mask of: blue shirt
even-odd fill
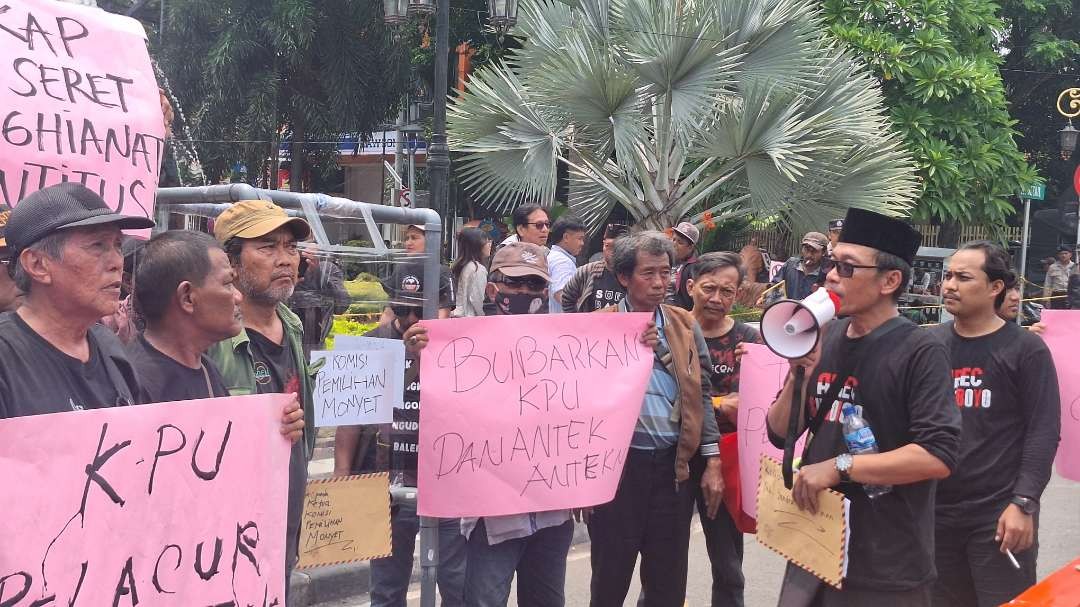
[[[668,371],[658,357],[654,356],[651,374],[630,445],[631,449],[652,450],[659,450],[671,448],[677,444],[681,430],[679,422],[673,419],[675,403],[678,396],[678,385],[676,380]],[[663,315],[658,307],[653,318],[657,326],[658,338],[663,348],[667,347]],[[624,298],[620,305],[624,312],[629,310],[629,300]]]

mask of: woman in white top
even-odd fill
[[[452,313],[452,317],[463,317],[484,316],[483,308],[487,278],[487,269],[485,263],[491,253],[492,242],[485,232],[477,228],[466,228],[458,235],[458,244],[459,254],[451,269],[456,289],[456,306]]]

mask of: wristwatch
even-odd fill
[[[1010,502],[1018,506],[1025,515],[1034,515],[1039,509],[1039,504],[1037,500],[1022,496],[1016,495],[1011,498]]]
[[[840,453],[835,460],[835,467],[839,475],[841,482],[852,482],[849,473],[853,463],[853,456],[849,453]]]

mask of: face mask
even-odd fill
[[[521,293],[513,294],[498,292],[495,297],[495,308],[499,314],[507,315],[530,314],[542,314],[548,312],[548,302],[546,296],[528,293]]]

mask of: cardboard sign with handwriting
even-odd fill
[[[387,472],[316,480],[310,481],[306,488],[305,502],[299,547],[300,558],[297,568],[308,568],[348,563],[386,557],[391,555],[389,480]]]
[[[792,499],[790,490],[785,487],[779,462],[764,455],[760,461],[760,484],[758,490],[757,519],[757,540],[790,561],[838,589],[847,570],[847,549],[849,537],[849,501],[840,493],[828,489],[819,494],[818,511],[815,515],[800,509]]]

